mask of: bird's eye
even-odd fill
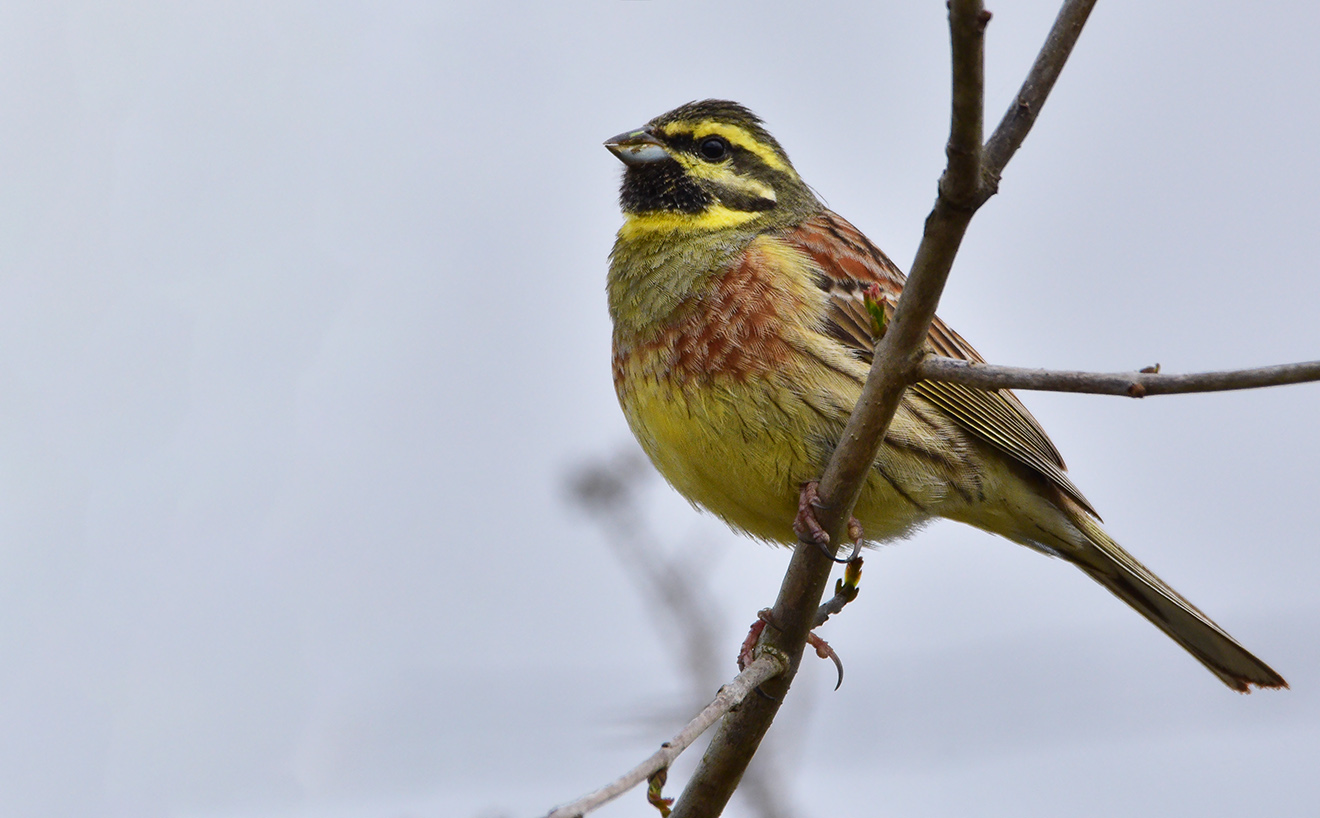
[[[711,137],[702,141],[699,146],[699,151],[702,158],[708,161],[717,161],[724,158],[727,154],[730,147],[728,142],[724,139],[720,137]]]

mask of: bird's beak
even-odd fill
[[[661,161],[670,158],[662,143],[645,128],[620,134],[604,142],[606,148],[628,166],[637,166]]]

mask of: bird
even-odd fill
[[[610,256],[606,295],[612,323],[612,377],[627,424],[656,469],[688,500],[756,539],[791,545],[804,488],[821,474],[860,395],[874,352],[906,280],[902,271],[862,232],[823,204],[758,116],[734,101],[690,101],[604,143],[624,165],[619,201],[623,216]],[[868,474],[853,513],[871,545],[904,538],[937,517],[961,522],[1069,562],[1138,611],[1235,691],[1287,687],[1286,681],[1115,542],[1102,528],[1099,515],[1069,478],[1063,459],[1038,422],[1010,390],[984,390],[946,382],[920,381],[907,389]],[[931,353],[976,362],[984,359],[957,333],[936,316],[925,344]]]

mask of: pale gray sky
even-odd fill
[[[600,142],[691,98],[732,97],[759,112],[821,196],[907,266],[943,162],[949,82],[943,1],[891,4],[31,2],[0,7],[0,714],[0,816],[533,816],[606,781],[670,734],[683,682],[613,551],[562,497],[566,470],[629,442],[610,384],[603,284],[620,168]],[[939,524],[870,558],[862,598],[826,631],[849,668],[837,694],[827,666],[803,674],[789,718],[793,795],[805,813],[928,816],[1306,814],[1320,799],[1320,620],[1318,385],[1257,392],[1149,399],[1027,395],[1113,535],[1289,679],[1294,690],[1236,696],[1141,618],[1070,567],[969,529]],[[994,362],[1072,368],[1202,370],[1320,358],[1320,166],[1313,158],[1320,108],[1314,3],[1101,3],[1037,126],[968,236],[940,313]],[[787,555],[736,537],[655,482],[646,491],[653,523],[711,555],[696,573],[721,594],[729,661],[756,609],[772,601]],[[997,120],[1054,16],[1050,1],[992,4],[987,107]],[[640,793],[602,815],[644,815]]]

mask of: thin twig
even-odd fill
[[[917,366],[917,379],[952,382],[984,389],[1014,389],[1116,395],[1138,398],[1155,395],[1226,391],[1320,381],[1320,361],[1315,361],[1238,370],[1183,374],[1143,372],[1097,373],[1074,371],[1057,371],[976,363],[930,355]]]
[[[669,767],[677,757],[714,723],[743,702],[752,691],[785,669],[787,665],[771,651],[762,654],[734,679],[722,687],[712,702],[669,741],[639,765],[612,783],[569,804],[557,808],[548,814],[547,818],[580,818],[647,780],[658,771]]]
[[[860,556],[848,562],[845,571],[845,576],[836,581],[835,591],[834,595],[819,606],[812,622],[812,631],[826,623],[830,617],[841,612],[846,605],[855,600],[859,592],[859,583],[864,559]]]
[[[997,192],[1000,178],[1003,170],[1025,139],[1071,53],[1096,0],[1065,0],[1044,44],[1013,102],[985,146],[981,180],[981,201],[987,200]]]

